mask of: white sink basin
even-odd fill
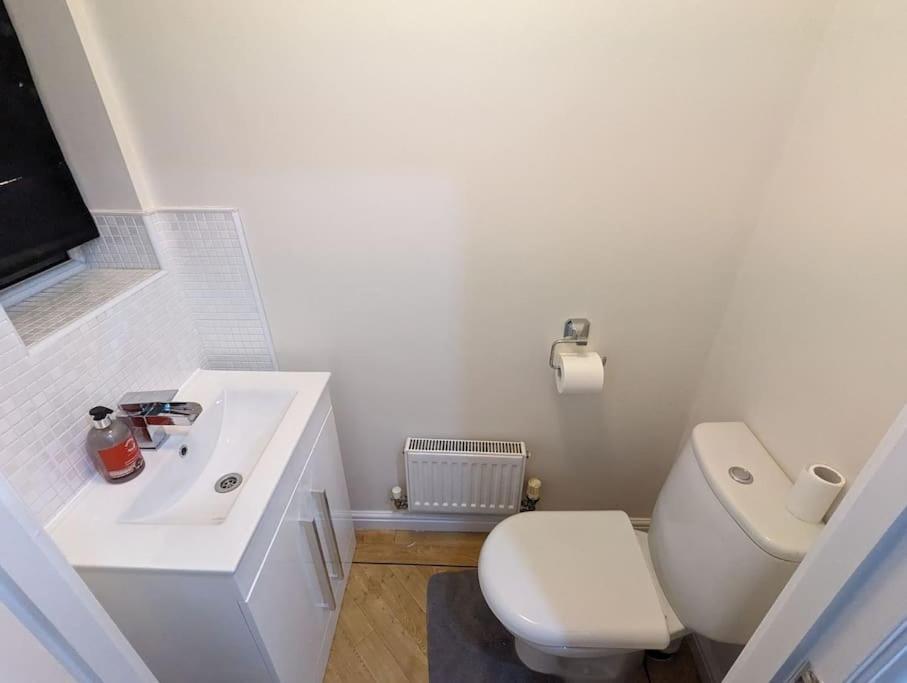
[[[121,517],[121,521],[128,523],[167,524],[218,524],[224,521],[242,489],[242,483],[249,480],[264,450],[296,394],[288,390],[225,390],[202,413],[185,435],[171,435],[156,453],[145,453],[145,458],[160,458],[163,452],[175,453],[177,457],[168,458]],[[216,491],[216,484],[223,478],[226,482]]]
[[[52,536],[71,564],[84,571],[93,568],[235,572],[277,487],[293,487],[330,412],[329,373],[217,371],[199,370],[181,387],[174,400],[198,402],[204,410],[190,428],[167,427],[171,434],[159,450],[144,450],[145,470],[133,480],[112,485],[99,476],[92,480],[48,526]],[[240,485],[225,493],[215,492],[215,482],[228,473],[243,477]]]

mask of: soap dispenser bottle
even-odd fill
[[[97,469],[108,482],[121,483],[132,479],[140,474],[144,467],[145,463],[130,428],[124,420],[111,416],[113,412],[109,407],[97,406],[88,411],[93,424],[86,441],[87,450]]]

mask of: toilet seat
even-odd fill
[[[492,611],[507,629],[517,637],[544,648],[610,650],[664,649],[669,645],[670,634],[651,573],[628,516],[619,510],[589,512],[533,512],[514,515],[496,526],[485,541],[479,558],[479,580],[484,597]]]

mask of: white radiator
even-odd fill
[[[449,513],[477,513],[505,515],[519,512],[521,503],[523,480],[528,453],[524,442],[421,438],[407,438],[404,452],[408,506],[410,511]]]

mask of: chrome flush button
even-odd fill
[[[733,466],[729,468],[728,473],[733,480],[741,484],[747,485],[753,483],[753,476],[746,468],[738,466]]]

